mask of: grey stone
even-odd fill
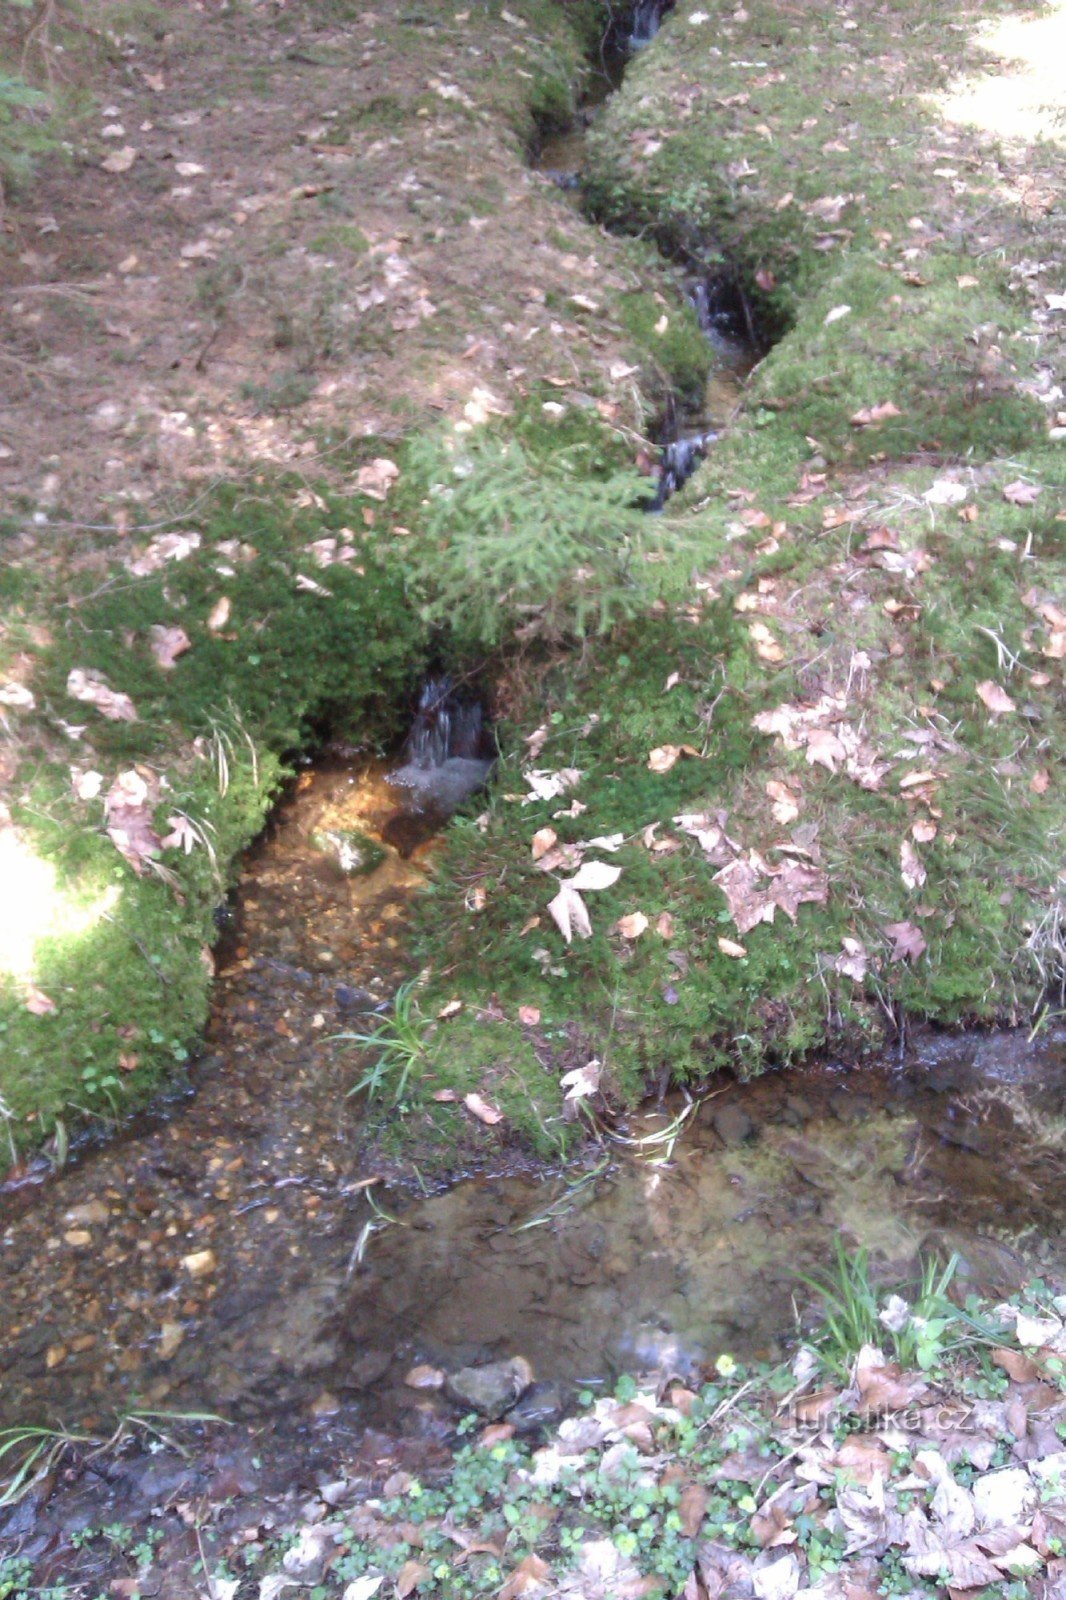
[[[446,1392],[454,1402],[472,1409],[492,1420],[500,1419],[532,1385],[534,1376],[530,1364],[523,1357],[519,1356],[507,1360],[461,1369],[446,1379]]]
[[[800,1095],[790,1095],[786,1098],[782,1115],[782,1120],[792,1126],[797,1127],[801,1126],[811,1118],[813,1113],[810,1103]]]
[[[536,1382],[529,1387],[514,1406],[507,1411],[504,1420],[512,1425],[520,1432],[530,1432],[559,1420],[563,1411],[563,1397],[558,1385],[551,1382]]]
[[[369,1388],[382,1379],[388,1372],[392,1364],[392,1355],[388,1350],[371,1348],[362,1352],[353,1360],[347,1379],[349,1385],[358,1389]]]
[[[729,1103],[714,1110],[711,1119],[713,1128],[727,1148],[736,1148],[755,1137],[756,1127],[750,1116],[740,1106],[733,1103]]]
[[[835,1089],[829,1099],[829,1112],[839,1121],[846,1124],[864,1120],[871,1114],[872,1106],[867,1096],[842,1088]]]

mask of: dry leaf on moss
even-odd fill
[[[75,668],[67,675],[66,692],[73,699],[93,705],[108,721],[137,721],[137,714],[133,702],[127,694],[111,689],[102,673],[92,670]]]
[[[893,941],[889,959],[894,963],[907,959],[914,960],[921,956],[927,948],[927,942],[919,929],[910,920],[884,925],[881,930]]]
[[[183,628],[154,625],[149,630],[151,641],[151,652],[160,667],[164,670],[170,670],[174,668],[179,657],[191,648],[191,641]]]
[[[356,480],[359,491],[370,498],[380,501],[384,501],[392,485],[399,476],[399,469],[396,464],[387,458],[376,458],[359,469]]]
[[[587,909],[581,896],[570,884],[564,883],[560,887],[556,895],[549,904],[547,909],[565,941],[569,946],[575,933],[582,938],[591,938],[592,931]]]
[[[976,685],[976,693],[985,705],[994,719],[1003,714],[1012,713],[1015,709],[1015,704],[1000,685],[991,680],[986,680]]]
[[[487,1125],[492,1126],[500,1122],[503,1118],[503,1113],[474,1091],[463,1096],[463,1102],[466,1107],[478,1120]]]

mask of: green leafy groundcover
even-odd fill
[[[515,1437],[512,1427],[468,1418],[461,1429],[471,1437],[442,1479],[430,1482],[397,1471],[378,1497],[289,1533],[283,1569],[295,1575],[315,1561],[321,1597],[419,1594],[439,1600],[472,1600],[479,1596],[703,1597],[724,1592],[760,1596],[931,1596],[963,1590],[978,1600],[1017,1600],[1051,1591],[1066,1558],[1066,1330],[1066,1299],[1039,1280],[1002,1305],[942,1298],[934,1288],[920,1300],[880,1294],[873,1301],[876,1342],[841,1348],[825,1330],[783,1367],[745,1366],[725,1354],[698,1393],[664,1377],[657,1385],[626,1376],[609,1398],[583,1393],[578,1414],[538,1441]],[[904,1365],[893,1359],[893,1347],[911,1351]]]

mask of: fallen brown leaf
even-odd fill
[[[535,1554],[530,1554],[524,1558],[512,1572],[499,1591],[497,1600],[516,1600],[532,1591],[543,1591],[550,1577],[551,1570],[547,1562]]]
[[[156,781],[153,774],[146,779],[138,769],[129,769],[116,777],[106,797],[105,808],[108,834],[115,846],[138,874],[143,873],[147,860],[156,855],[161,847],[161,841],[153,826],[153,811],[156,798]]]
[[[359,491],[369,497],[379,501],[384,501],[392,485],[399,476],[399,469],[396,464],[387,458],[376,458],[359,469],[356,480]]]
[[[152,625],[149,630],[151,641],[151,652],[160,667],[164,670],[173,670],[179,657],[191,648],[191,641],[183,628]]]
[[[466,1107],[478,1120],[489,1126],[494,1126],[503,1120],[503,1113],[485,1100],[475,1092],[469,1092],[463,1098],[463,1102]]]
[[[798,797],[786,784],[778,780],[769,780],[765,786],[765,792],[772,802],[772,813],[776,821],[784,826],[798,818],[800,809]]]
[[[557,835],[555,830],[550,827],[545,827],[538,830],[533,836],[531,843],[531,849],[532,857],[535,862],[539,861],[557,842]]]
[[[900,855],[901,877],[905,887],[913,891],[923,886],[927,878],[926,870],[917,851],[910,839],[905,837],[900,844],[899,851]]]
[[[775,636],[765,624],[757,621],[751,624],[748,631],[757,655],[761,660],[771,663],[777,663],[784,660],[785,651]]]
[[[986,680],[976,685],[976,693],[985,705],[993,718],[1012,712],[1016,709],[1015,704],[1001,687],[992,680]]]
[[[66,684],[66,693],[75,700],[94,705],[107,720],[132,722],[137,720],[137,714],[133,702],[127,694],[111,689],[102,673],[92,670],[74,668],[69,672]]]
[[[864,407],[851,416],[850,421],[853,426],[862,427],[874,425],[902,414],[892,401],[887,401],[871,407]]]

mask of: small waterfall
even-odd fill
[[[448,676],[428,678],[421,690],[416,714],[403,748],[401,765],[387,776],[390,784],[407,792],[407,803],[446,817],[484,785],[494,762],[492,742],[485,725],[483,704],[476,696],[457,688]]]
[[[657,512],[662,510],[668,498],[678,491],[693,474],[706,454],[707,447],[717,439],[718,435],[714,430],[675,438],[662,446],[656,493],[647,506],[648,512]]]
[[[422,689],[415,718],[403,750],[405,764],[423,771],[441,767],[450,759],[479,760],[483,755],[483,709],[480,701],[456,690],[450,677],[428,678]]]
[[[673,6],[675,0],[637,0],[632,13],[625,39],[626,48],[630,51],[639,50],[649,43],[657,34],[663,17]]]

